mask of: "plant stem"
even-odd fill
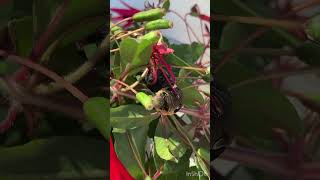
[[[141,27],[141,28],[131,31],[130,31],[127,33],[123,35],[116,37],[115,40],[118,40],[128,36],[132,34],[134,34],[144,30],[144,27]]]
[[[238,51],[240,52],[237,53],[242,54],[257,55],[261,55],[278,56],[293,56],[295,55],[295,51],[291,49],[284,49],[266,48],[253,48],[247,47],[249,48],[244,48]],[[214,53],[217,54],[224,54],[230,51],[230,49],[225,50],[223,49],[213,49]]]
[[[183,20],[186,26],[187,31],[190,43],[192,42],[189,31],[190,28],[190,30],[198,42],[201,42],[199,38],[198,38],[196,34],[193,30],[189,24],[186,20],[186,16],[185,18],[183,17],[177,12],[173,10],[169,10],[168,12],[174,13],[176,15],[182,20]]]
[[[218,21],[236,22],[240,23],[258,25],[270,27],[279,27],[287,29],[298,29],[302,27],[302,23],[294,21],[284,20],[279,20],[266,18],[258,17],[252,17],[234,16],[215,15],[212,15],[213,20]]]
[[[178,120],[173,120],[173,122],[176,126],[177,130],[181,132],[180,133],[184,136],[185,136],[185,138],[188,142],[189,144],[196,156],[200,157],[202,159],[198,154],[196,149],[192,142],[189,138],[187,134]],[[209,166],[208,162],[207,164],[205,160],[202,161],[204,161],[206,165],[207,166]],[[209,169],[211,167],[206,167]]]
[[[236,54],[242,49],[247,46],[257,38],[259,37],[266,32],[266,29],[264,28],[259,28],[257,31],[252,34],[246,39],[241,42],[236,46],[230,50],[227,54],[225,54],[220,62],[214,69],[214,73],[217,73],[231,58],[232,57]]]
[[[189,138],[187,134],[186,136],[186,133],[183,129],[183,128],[180,123],[177,119],[175,119],[171,121],[175,124],[175,125],[177,129],[180,133],[180,134],[184,136],[184,139],[186,139],[189,145],[195,154],[197,155],[197,151],[192,142]]]
[[[164,165],[161,165],[160,169],[159,167],[159,171],[158,169],[152,178],[152,180],[157,180],[158,177],[160,177],[161,173],[162,170]]]
[[[113,80],[120,84],[125,86],[129,89],[135,94],[137,94],[137,91],[132,88],[127,84],[121,81],[116,79],[111,79]]]
[[[228,62],[231,58],[241,50],[247,46],[256,39],[266,33],[269,29],[265,28],[259,28],[258,30],[253,33],[246,39],[241,42],[236,46],[230,50],[228,54],[224,55],[223,59],[222,60],[219,64],[218,63],[215,69],[214,68],[214,73],[216,73],[220,70],[222,66]],[[320,0],[309,0],[311,1],[301,3],[298,5],[292,8],[292,10],[286,14],[280,17],[281,18],[289,17],[289,16],[305,9],[311,7],[315,5],[320,4]]]
[[[127,97],[131,99],[136,100],[136,97],[126,93],[119,91],[115,90],[110,87],[110,91],[117,94]]]
[[[199,68],[195,67],[183,66],[178,66],[172,65],[171,67],[175,68],[186,69],[191,70],[198,71],[202,73],[204,73],[206,70],[206,68]]]
[[[221,156],[222,159],[234,161],[238,162],[242,164],[260,169],[287,177],[291,177],[294,173],[288,168],[286,160],[288,156],[281,154],[274,154],[260,153],[252,150],[246,149],[234,148],[228,147],[225,151]]]
[[[43,53],[46,48],[47,44],[49,40],[57,29],[59,24],[63,18],[68,6],[69,6],[70,2],[70,0],[64,0],[62,5],[56,10],[55,14],[51,20],[51,21],[46,30],[40,37],[36,43],[32,51],[32,56],[34,59],[38,59]]]
[[[315,6],[320,4],[320,0],[309,0],[309,1],[301,3],[294,7],[292,9],[287,15],[286,13],[286,17],[290,16],[305,9]]]
[[[30,68],[40,72],[41,73],[49,77],[58,83],[71,93],[73,96],[77,98],[83,103],[89,98],[85,95],[78,89],[69,82],[65,80],[60,76],[54,72],[40,65],[33,62],[28,59],[25,59],[15,55],[9,55],[7,59],[12,61]]]
[[[89,59],[89,60],[84,63],[73,72],[63,77],[65,80],[71,83],[74,83],[81,79],[84,76],[90,71],[91,71],[94,66],[106,56],[109,46],[109,34],[101,44],[95,55]],[[63,89],[63,85],[55,82],[52,82],[47,85],[43,84],[41,84],[34,88],[34,92],[38,94],[48,94],[56,92],[62,89]]]
[[[259,81],[263,81],[280,78],[284,78],[289,76],[305,74],[316,73],[320,72],[320,67],[315,67],[317,68],[304,68],[299,70],[293,71],[284,72],[267,74],[242,81],[236,84],[231,86],[230,89],[231,90],[238,88],[242,86],[247,85],[258,82]]]
[[[71,101],[65,102],[58,101],[50,98],[44,97],[37,95],[31,94],[27,92],[15,82],[11,79],[5,78],[0,78],[0,88],[2,92],[3,93],[7,95],[12,102],[8,112],[8,116],[11,122],[12,120],[13,115],[19,111],[19,104],[24,106],[25,105],[26,105],[43,109],[56,112],[60,112],[72,118],[79,120],[84,120],[85,118],[84,114],[82,110],[82,107],[77,104],[73,103],[72,104],[68,103]],[[12,109],[14,105],[15,109]]]
[[[110,50],[110,53],[118,51],[120,51],[120,48],[118,48]]]
[[[210,114],[209,116],[205,115],[205,116],[201,114],[200,114],[196,111],[191,110],[186,108],[181,108],[180,111],[181,112],[192,116],[195,117],[203,119],[210,119]]]
[[[123,90],[123,92],[125,92],[131,89],[132,89],[139,84],[142,79],[146,76],[149,70],[150,69],[146,68],[138,80],[128,87]]]
[[[110,28],[111,29],[116,26],[122,23],[127,21],[132,20],[132,17],[128,17],[128,18],[123,19],[120,21],[112,25]]]
[[[51,21],[46,30],[44,33],[42,33],[40,37],[36,42],[29,57],[29,60],[34,61],[35,61],[40,58],[46,48],[48,42],[52,35],[57,29],[59,24],[62,19],[63,18],[68,6],[69,6],[70,0],[64,0],[61,6],[56,10],[55,14],[51,20]],[[14,75],[15,79],[18,80],[25,80],[26,75],[30,72],[29,71],[28,68],[24,66],[16,71]]]
[[[145,170],[142,164],[141,159],[139,153],[134,145],[134,142],[133,144],[131,137],[132,139],[130,132],[128,131],[126,131],[126,133],[130,147],[135,158],[138,164],[138,165],[143,173],[144,173],[144,176],[147,177],[148,175]]]

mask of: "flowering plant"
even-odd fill
[[[215,171],[213,177],[219,179],[297,179],[320,179],[319,148],[319,68],[320,48],[319,44],[320,20],[319,10],[320,6],[320,1],[314,0],[299,1],[279,0],[253,1],[229,0],[231,1],[219,0],[214,2],[212,18],[215,25],[215,42],[212,55],[214,67],[213,97],[215,113],[214,117],[215,135],[215,154],[221,154],[211,166]],[[225,164],[220,164],[221,160],[227,160],[230,164],[231,169],[225,170]]]
[[[132,177],[136,179],[158,179],[167,178],[174,179],[199,178],[207,179],[210,175],[209,167],[210,159],[209,151],[210,139],[210,96],[209,85],[210,77],[209,66],[202,61],[204,52],[210,46],[203,42],[193,42],[189,44],[173,44],[162,33],[162,29],[171,29],[174,25],[170,19],[165,18],[167,13],[175,13],[170,7],[170,0],[163,0],[156,4],[147,4],[145,9],[139,10],[125,3],[127,9],[111,8],[117,15],[110,24],[110,115],[111,135],[114,140],[114,147],[116,155]],[[193,14],[201,21],[206,17],[202,14]],[[117,167],[117,163],[112,160],[110,164],[111,168]],[[191,172],[201,172],[198,177],[190,175]],[[204,31],[203,36],[208,36]],[[120,174],[125,172],[119,170]]]

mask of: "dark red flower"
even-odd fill
[[[205,15],[200,13],[200,9],[198,5],[196,3],[191,9],[191,15],[198,17],[202,20],[209,22],[210,22],[210,16]]]
[[[115,20],[118,21],[122,20],[126,18],[131,17],[136,13],[140,12],[140,10],[135,8],[131,6],[125,2],[121,0],[120,1],[121,3],[129,9],[115,8],[110,8],[110,10],[118,14],[118,16],[117,17],[113,17],[112,20],[115,21]],[[126,28],[132,25],[134,21],[130,20],[128,21],[122,26],[125,28]]]
[[[112,139],[110,136],[110,180],[134,180],[134,179],[129,173],[121,162],[118,158],[114,149],[113,142],[112,143]]]
[[[163,55],[169,54],[174,52],[174,50],[170,48],[169,48],[163,44],[157,44],[153,46],[153,48],[151,57],[151,61],[150,61],[152,66],[151,71],[153,75],[153,82],[150,84],[155,84],[157,81],[157,68],[159,68],[163,74],[168,84],[175,84],[175,77],[173,73],[170,65],[164,60]],[[162,66],[164,66],[169,74],[173,81],[173,82],[170,81],[168,77],[164,70],[163,70]]]

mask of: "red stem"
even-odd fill
[[[55,14],[47,28],[47,30],[43,33],[35,44],[29,57],[30,61],[36,61],[41,57],[43,53],[46,48],[48,42],[53,33],[57,30],[58,26],[64,15],[69,4],[70,0],[64,0],[62,5],[56,10],[56,14]],[[28,67],[23,67],[19,69],[18,69],[14,76],[17,81],[25,81],[28,77],[30,73],[28,69]]]
[[[152,178],[152,180],[156,180],[159,176],[160,177],[162,169],[163,169],[163,165],[162,165],[159,170],[158,169]]]
[[[28,59],[24,59],[18,56],[12,55],[10,55],[11,58],[6,58],[8,59],[32,69],[33,69],[43,74],[52,79],[63,86],[64,88],[70,92],[73,96],[77,98],[83,103],[89,98],[78,89],[69,82],[65,80],[60,76],[59,75],[43,66],[40,65],[33,62]]]

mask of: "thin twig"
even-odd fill
[[[121,91],[125,92],[129,90],[134,88],[136,86],[141,82],[141,79],[142,81],[147,74],[149,70],[150,69],[146,68],[138,80],[128,87],[127,87],[123,90]]]
[[[249,79],[242,81],[236,84],[231,86],[230,89],[230,90],[241,87],[242,86],[247,85],[258,82],[259,81],[264,81],[273,79],[282,78],[290,76],[299,75],[305,74],[316,73],[320,72],[320,67],[316,67],[318,68],[304,68],[299,70],[275,73],[274,73],[263,75]]]
[[[118,48],[110,50],[110,53],[118,51],[120,51],[120,48]]]
[[[198,38],[196,34],[191,27],[184,17],[183,18],[180,14],[173,10],[169,10],[168,12],[171,12],[178,16],[179,18],[183,20],[186,26],[187,31],[190,42],[192,42],[191,39],[189,32],[189,28],[190,30],[194,36],[197,40],[199,42],[201,42],[199,38]]]
[[[132,19],[132,17],[128,17],[128,18],[123,19],[120,21],[112,25],[110,28],[111,29],[120,24],[124,22],[128,21]]]
[[[144,174],[145,177],[148,177],[148,175],[145,170],[142,164],[141,159],[139,153],[140,152],[137,152],[136,148],[133,143],[131,137],[130,132],[128,131],[126,131],[127,139],[128,137],[128,142],[130,146],[135,159],[136,159],[136,161],[141,170]]]
[[[130,31],[127,33],[123,35],[116,37],[115,40],[118,40],[131,35],[132,34],[134,34],[144,30],[146,28],[142,27],[141,28],[131,31]],[[111,40],[113,40],[112,38]]]
[[[301,28],[301,24],[302,25],[300,22],[285,20],[277,19],[273,19],[258,17],[253,17],[235,16],[216,15],[212,15],[213,20],[218,21],[236,22],[241,23],[257,25],[265,26],[270,27],[279,27],[287,29],[291,29],[295,30]]]
[[[136,100],[136,97],[130,94],[115,90],[110,87],[110,91],[113,93],[120,94],[118,95],[124,96],[131,99]]]
[[[125,86],[134,93],[137,94],[137,91],[132,88],[127,84],[121,81],[116,79],[111,79],[113,80],[120,84]]]
[[[30,68],[35,70],[49,77],[55,81],[60,84],[74,96],[84,103],[88,98],[85,94],[82,93],[79,89],[74,86],[69,82],[65,80],[60,76],[54,72],[40,65],[33,62],[28,59],[25,59],[15,55],[9,55],[7,59],[12,61]]]
[[[230,50],[230,52],[223,57],[221,62],[215,67],[214,68],[214,72],[216,73],[220,70],[222,66],[228,62],[231,58],[232,57],[239,52],[239,51],[247,46],[256,39],[266,33],[269,29],[267,28],[259,28],[258,30],[253,33],[246,39],[241,42],[236,46]],[[289,17],[289,16],[305,9],[311,7],[315,5],[320,4],[320,0],[310,0],[310,1],[302,3],[292,8],[292,10],[286,14],[280,17],[282,18]]]
[[[105,39],[106,42],[103,42],[98,49],[94,56],[93,56],[87,61],[80,66],[74,71],[67,75],[62,78],[71,83],[75,83],[92,70],[93,67],[106,56],[109,46],[109,34]],[[34,88],[34,92],[38,93],[39,94],[48,94],[56,92],[62,89],[63,89],[63,85],[55,82],[51,82],[53,83],[45,84],[41,84],[37,86]]]
[[[46,30],[40,37],[33,48],[31,53],[29,57],[29,60],[34,61],[38,60],[41,56],[46,48],[48,42],[52,35],[57,29],[60,22],[64,16],[65,13],[70,2],[70,0],[64,0],[62,4],[59,8],[57,8],[56,12]],[[15,79],[23,81],[26,80],[27,74],[29,74],[29,72],[28,68],[24,66],[16,71],[14,75]]]

